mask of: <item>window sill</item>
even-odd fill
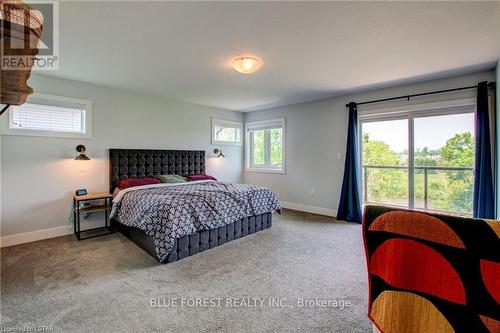
[[[263,168],[246,168],[245,171],[250,172],[268,173],[279,174],[284,174],[287,172],[284,170],[269,169]]]
[[[221,141],[212,141],[212,145],[221,145],[238,146],[242,146],[243,144],[240,140],[240,142]]]
[[[36,137],[42,137],[63,138],[86,139],[91,139],[92,135],[89,133],[83,133],[61,132],[49,131],[27,130],[3,129],[2,128],[1,135],[23,136]]]

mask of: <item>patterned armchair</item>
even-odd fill
[[[500,333],[500,222],[464,218],[411,211],[380,206],[367,206],[364,213],[363,230],[369,279],[369,317],[377,328],[384,333],[483,332]]]

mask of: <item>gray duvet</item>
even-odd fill
[[[141,229],[148,235],[153,237],[155,248],[158,258],[162,261],[167,257],[176,239],[199,231],[214,229],[229,224],[246,217],[281,210],[280,204],[273,192],[267,188],[254,185],[210,181],[206,182],[187,183],[165,187],[155,187],[133,190],[124,194],[121,199],[113,203],[111,217],[124,225]]]

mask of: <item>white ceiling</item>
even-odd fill
[[[60,2],[60,70],[49,75],[167,97],[184,101],[235,110],[248,111],[319,99],[366,89],[458,74],[473,70],[493,68],[500,55],[500,2],[395,2],[280,2],[74,2]],[[228,61],[233,56],[246,53],[262,57],[264,64],[259,72],[248,76],[240,74],[230,68]]]

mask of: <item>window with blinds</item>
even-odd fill
[[[18,106],[11,106],[9,109],[7,126],[2,124],[3,134],[11,134],[37,136],[78,137],[90,137],[90,119],[91,105],[89,101],[78,100],[70,98],[44,95],[35,95],[25,104]]]
[[[85,110],[81,109],[35,104],[26,103],[26,104],[19,106],[12,106],[9,127],[11,129],[21,129],[47,131],[62,132],[67,132],[85,134]]]

